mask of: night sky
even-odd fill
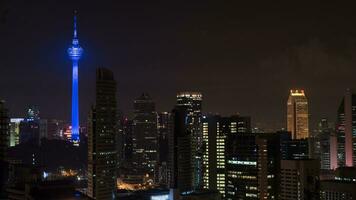
[[[95,67],[106,67],[114,71],[117,82],[119,108],[127,114],[132,113],[132,101],[143,92],[148,92],[156,102],[158,111],[170,111],[175,103],[175,94],[179,91],[189,90],[202,92],[204,96],[204,112],[220,113],[226,115],[237,113],[251,116],[254,123],[266,128],[280,128],[285,126],[286,104],[290,87],[305,88],[310,105],[310,112],[312,125],[323,116],[335,121],[336,111],[346,88],[356,88],[356,5],[348,5],[343,2],[330,4],[322,3],[277,3],[257,1],[249,4],[238,1],[227,3],[216,1],[188,3],[181,1],[161,3],[146,3],[131,1],[110,1],[0,0],[0,98],[6,101],[12,117],[23,116],[29,104],[40,105],[42,118],[70,119],[71,79],[71,64],[66,52],[71,42],[73,9],[78,9],[78,27],[79,41],[85,52],[79,67],[81,121],[86,122],[90,106],[95,100]]]

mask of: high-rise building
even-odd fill
[[[320,181],[320,189],[321,199],[326,200],[337,200],[356,199],[356,168],[354,167],[341,167],[335,170],[335,175],[334,179],[332,179],[324,180]]]
[[[152,176],[154,174],[154,170],[157,163],[158,155],[158,145],[157,138],[158,140],[157,125],[157,113],[155,109],[155,104],[151,97],[147,94],[143,94],[135,100],[134,103],[133,136],[133,148],[134,164],[136,168],[144,174],[148,174]]]
[[[116,88],[116,82],[114,79],[113,73],[109,70],[104,68],[99,68],[96,72],[96,104],[92,107],[89,123],[88,146],[88,194],[91,198],[99,200],[111,200],[116,198],[117,166],[117,148],[116,144],[117,124]]]
[[[75,12],[74,19],[74,21],[72,45],[67,51],[69,56],[72,61],[72,120],[72,134],[71,138],[73,143],[78,144],[79,144],[79,134],[80,136],[79,129],[79,102],[78,91],[79,93],[78,84],[78,78],[79,74],[78,69],[78,65],[79,59],[80,59],[83,52],[83,50],[79,44],[79,42],[77,34],[77,26],[76,21],[77,17]]]
[[[40,143],[40,125],[39,120],[33,120],[29,118],[25,118],[24,120],[20,122],[20,130],[19,143],[25,143],[30,142],[34,144],[39,145]]]
[[[347,90],[345,95],[342,100],[337,112],[337,117],[336,128],[338,147],[338,166],[345,166],[352,167],[356,162],[356,157],[355,159],[356,153],[356,95],[352,94],[350,90]]]
[[[309,136],[309,126],[308,105],[308,101],[304,92],[304,90],[290,90],[290,94],[287,103],[287,130],[292,133],[292,138],[295,139],[301,139],[308,138]]]
[[[226,190],[225,194],[227,200],[242,199],[277,199],[279,190],[279,178],[281,154],[280,151],[280,135],[277,133],[265,133],[257,134],[247,133],[241,134],[237,133],[233,133],[227,135],[226,150]]]
[[[30,142],[34,144],[39,145],[41,141],[42,138],[48,138],[47,125],[47,120],[45,119],[41,119],[40,116],[40,111],[38,106],[30,105],[27,111],[27,115],[24,119],[18,118],[14,119],[12,124],[11,122],[11,132],[14,136],[15,143],[16,143],[16,139],[17,123],[19,123],[18,125],[18,129],[19,133],[18,140],[19,143],[25,143]]]
[[[321,169],[329,170],[330,169],[335,169],[337,165],[337,147],[336,138],[333,130],[330,126],[328,121],[326,118],[322,118],[318,124],[318,129],[317,134],[315,138],[316,142],[315,143],[315,149],[317,149],[315,159],[319,159],[321,163]]]
[[[280,181],[280,200],[294,200],[315,199],[319,199],[319,184],[320,164],[319,160],[311,159],[307,159],[303,160],[281,160]]]
[[[202,166],[203,160],[202,156],[203,152],[203,143],[201,126],[202,112],[202,94],[198,92],[182,92],[177,94],[177,107],[184,107],[187,111],[187,121],[188,129],[191,133],[191,140],[192,152],[191,150],[192,167],[193,185],[195,189],[201,189],[203,185],[202,173],[203,175]]]
[[[310,150],[309,146],[310,147],[308,139],[291,139],[289,135],[289,138],[285,135],[281,142],[281,147],[282,159],[286,160],[297,159],[309,159],[311,156]],[[286,134],[288,133],[284,133],[282,134]]]
[[[132,163],[133,151],[133,143],[132,139],[133,131],[133,121],[131,120],[126,119],[123,124],[124,142],[124,147],[123,151],[124,151],[123,159],[125,164],[130,164]]]
[[[232,134],[243,133],[247,133],[251,131],[250,122],[250,118],[248,117],[235,116],[227,117],[222,117],[218,115],[210,115],[206,116],[203,116],[202,122],[203,140],[203,189],[218,190],[225,198],[226,176],[226,170],[225,166],[226,160],[225,153],[226,143],[226,139],[227,135]]]
[[[188,112],[186,107],[175,106],[177,107],[172,111],[172,117],[170,123],[171,134],[169,136],[169,148],[168,171],[168,175],[169,187],[179,193],[185,193],[193,191],[193,172],[191,154],[192,151],[191,140],[192,139],[188,121],[187,120]]]
[[[0,162],[6,161],[7,148],[9,147],[9,120],[8,111],[5,106],[5,102],[4,101],[0,101]]]
[[[11,147],[15,146],[19,144],[20,130],[20,123],[25,119],[23,118],[11,118],[10,121],[10,145]]]
[[[162,112],[158,114],[158,165],[156,171],[157,176],[156,177],[156,182],[162,185],[167,186],[168,186],[168,174],[167,167],[169,155],[168,154],[169,150],[168,139],[170,134],[172,134],[169,129],[170,125],[169,125],[171,118],[171,113],[167,112]]]

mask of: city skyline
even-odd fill
[[[255,10],[252,5],[244,4],[238,8],[219,4],[215,7],[208,3],[201,5],[192,4],[184,5],[151,4],[135,5],[126,3],[109,5],[81,4],[79,0],[75,5],[83,21],[80,27],[88,53],[83,61],[81,70],[80,97],[94,97],[93,86],[89,80],[95,76],[95,68],[101,66],[110,67],[118,78],[119,108],[130,114],[132,100],[143,92],[148,92],[156,102],[158,111],[169,111],[174,104],[176,93],[180,91],[199,91],[205,96],[204,111],[217,112],[223,115],[230,115],[236,112],[253,117],[253,123],[262,122],[276,128],[285,127],[285,112],[285,108],[282,104],[288,97],[288,90],[292,88],[304,88],[310,98],[311,129],[321,117],[326,117],[331,121],[335,121],[337,109],[331,109],[337,106],[346,88],[352,88],[356,84],[351,75],[356,73],[353,50],[354,46],[353,38],[355,18],[345,6],[330,13],[328,11],[334,6],[323,4],[320,9],[313,3],[308,9],[298,4],[296,11],[291,11],[286,20],[294,20],[294,26],[285,24],[281,16],[287,13],[272,11],[288,10],[287,5],[281,5],[280,9],[268,4],[266,10],[260,9]],[[29,104],[39,104],[45,118],[70,119],[70,110],[65,109],[52,110],[53,105],[60,103],[65,108],[70,108],[69,88],[70,76],[69,61],[65,59],[64,45],[69,39],[71,28],[70,23],[74,5],[64,4],[52,5],[42,1],[30,6],[34,13],[21,7],[21,3],[17,4],[5,1],[1,10],[2,16],[0,26],[1,41],[5,46],[0,54],[4,66],[1,71],[0,85],[8,86],[1,91],[0,96],[7,101],[11,116],[18,117]],[[87,115],[93,101],[82,101],[80,115]],[[17,78],[17,83],[9,86],[10,78],[23,73],[29,76]],[[25,42],[14,43],[9,41],[23,41],[27,30],[37,34],[30,34]],[[230,15],[229,19],[218,18],[220,12]],[[21,88],[26,94],[20,98],[16,88]],[[14,55],[27,55],[20,59],[14,59]],[[305,11],[305,16],[299,16],[298,11]],[[249,12],[256,15],[256,19],[250,17]],[[333,31],[326,31],[329,26],[334,27]],[[261,36],[265,36],[269,40],[260,40]],[[255,99],[265,99],[262,104]],[[171,74],[177,74],[176,78],[170,78]],[[202,70],[206,76],[199,76]],[[277,19],[269,23],[268,19]],[[331,19],[338,19],[337,24]],[[216,71],[217,77],[211,76]],[[322,17],[331,14],[327,19]],[[48,16],[45,20],[40,16]],[[290,31],[296,35],[288,35]],[[47,49],[46,53],[39,49]],[[266,20],[262,16],[268,16]]]
[[[0,43],[5,42],[0,51],[0,199],[16,200],[20,199],[133,200],[231,200],[239,199],[298,200],[332,200],[356,199],[356,92],[352,89],[356,82],[356,25],[356,14],[345,4],[312,3],[302,4],[265,2],[261,3],[232,3],[210,2],[178,3],[86,2],[80,0],[70,3],[40,0],[35,3],[6,0],[0,3]],[[64,48],[62,42],[68,44],[67,34],[71,36],[71,45]],[[64,17],[71,10],[72,21]],[[76,25],[80,17],[80,27]]]

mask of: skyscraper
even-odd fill
[[[11,118],[10,121],[10,145],[11,147],[15,146],[19,144],[20,130],[20,123],[25,119],[21,118]]]
[[[157,162],[158,156],[157,152],[158,148],[158,144],[157,139],[158,139],[157,126],[157,114],[155,108],[155,103],[149,95],[144,93],[134,101],[134,108],[133,131],[133,150],[134,162],[137,169],[142,170],[143,174],[148,174],[153,175],[155,167]]]
[[[160,183],[162,185],[168,185],[167,176],[167,165],[169,156],[168,151],[169,153],[169,144],[168,146],[169,139],[168,139],[170,134],[172,134],[170,127],[169,129],[169,125],[171,118],[171,113],[167,112],[160,112],[158,116],[158,155],[159,153],[158,160],[158,166],[156,169],[157,176],[156,177],[156,182]]]
[[[72,134],[71,138],[73,143],[78,144],[79,144],[79,106],[78,91],[79,93],[78,84],[78,63],[81,56],[83,52],[83,50],[79,44],[79,41],[77,35],[76,18],[77,20],[76,12],[74,16],[74,21],[72,45],[67,51],[69,56],[72,61],[72,129],[71,134]]]
[[[356,95],[352,94],[350,90],[347,90],[345,96],[344,96],[338,109],[337,115],[336,130],[337,134],[338,150],[338,165],[341,166],[349,166],[349,167],[353,166],[356,162],[355,155],[356,157]]]
[[[277,133],[264,133],[260,134],[254,133],[232,133],[227,135],[226,146],[226,193],[226,200],[243,199],[278,199],[279,180],[280,162],[281,157],[280,148],[280,135]]]
[[[191,139],[191,146],[192,152],[191,150],[192,167],[193,171],[192,172],[193,180],[192,178],[194,189],[198,189],[202,188],[203,184],[202,173],[203,175],[202,169],[203,157],[203,151],[202,147],[203,143],[201,126],[202,112],[202,94],[198,92],[182,92],[177,94],[177,107],[184,107],[187,112],[187,128],[191,134],[190,133]]]
[[[319,199],[319,186],[320,162],[317,160],[307,159],[302,160],[281,160],[281,164],[280,177],[281,175],[280,184],[281,189],[280,194],[280,200],[294,200],[315,199]]]
[[[187,120],[188,112],[186,107],[176,106],[172,112],[172,117],[170,123],[171,134],[169,136],[169,148],[168,171],[168,176],[169,184],[170,188],[175,189],[180,193],[189,192],[193,191],[193,168],[191,156],[192,152],[191,138],[191,132],[189,127],[189,123]]]
[[[5,161],[6,159],[7,147],[8,149],[9,143],[9,122],[8,111],[5,107],[5,102],[0,100],[0,162]]]
[[[225,197],[226,179],[226,170],[225,166],[226,160],[226,138],[228,134],[246,133],[251,131],[250,122],[250,118],[248,117],[235,116],[227,117],[222,117],[218,115],[210,115],[208,116],[203,116],[202,122],[203,138],[203,185],[204,189],[217,190]]]
[[[309,125],[308,106],[308,102],[304,92],[304,90],[290,90],[290,94],[287,103],[287,130],[291,132],[292,134],[292,138],[295,139],[301,139],[308,138],[309,136]]]
[[[92,109],[89,124],[88,147],[88,194],[91,198],[99,200],[111,200],[116,198],[117,166],[117,149],[116,145],[117,123],[116,92],[116,82],[114,79],[113,73],[109,70],[104,68],[99,68],[96,72],[96,103]]]

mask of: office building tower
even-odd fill
[[[177,106],[172,112],[172,116],[169,129],[170,128],[172,132],[169,136],[169,148],[168,171],[168,175],[169,187],[179,193],[185,193],[193,191],[193,172],[191,155],[192,150],[191,141],[191,131],[189,122],[187,120],[188,114],[188,110],[184,107]]]
[[[169,156],[168,154],[169,150],[168,141],[169,135],[172,134],[169,129],[170,125],[169,125],[171,118],[171,113],[167,112],[162,112],[158,114],[158,165],[156,171],[157,176],[156,177],[156,182],[162,185],[167,186],[168,186],[168,176],[167,165]]]
[[[227,200],[242,199],[278,199],[279,183],[280,161],[281,157],[280,150],[280,135],[277,133],[266,133],[260,134],[244,133],[242,134],[237,133],[233,134],[228,134],[226,142],[226,190],[225,194]]]
[[[20,123],[20,128],[19,126],[20,131],[19,142],[20,144],[29,142],[33,144],[38,145],[40,144],[40,123],[39,119],[32,119],[28,117],[27,117],[22,121]]]
[[[310,149],[310,145],[308,139],[296,139],[286,138],[286,136],[285,135],[283,139],[281,142],[281,147],[282,159],[288,160],[301,159],[309,159],[311,156]]]
[[[4,101],[0,101],[0,162],[6,161],[7,148],[9,147],[9,120],[8,111],[6,107],[5,108],[5,103]]]
[[[355,94],[352,94],[350,90],[347,90],[342,100],[337,112],[337,117],[336,128],[338,147],[338,166],[346,166],[350,167],[355,165],[356,159],[355,160],[356,153],[356,98]]]
[[[169,124],[171,116],[171,113],[167,112],[160,112],[158,116],[158,134],[159,152],[159,161],[160,163],[169,161],[168,160],[168,138],[170,133]]]
[[[183,107],[187,110],[187,114],[188,128],[191,133],[191,138],[192,136],[191,142],[192,150],[191,155],[193,172],[193,185],[195,189],[201,189],[203,184],[202,173],[203,175],[202,166],[202,156],[203,152],[202,145],[203,145],[202,138],[201,122],[202,116],[202,94],[198,92],[182,92],[177,94],[177,107]]]
[[[318,124],[318,129],[317,134],[315,137],[315,147],[317,155],[315,155],[314,159],[318,159],[320,160],[321,168],[327,170],[331,169],[335,169],[336,166],[337,154],[336,138],[334,132],[330,126],[327,119],[323,118]]]
[[[116,88],[116,83],[113,74],[110,70],[103,68],[99,68],[96,72],[96,104],[92,107],[89,123],[88,146],[88,194],[91,198],[101,200],[111,200],[116,198],[116,189],[117,176],[116,172],[117,168],[117,149],[116,145],[117,123]]]
[[[149,174],[151,177],[154,173],[154,170],[157,162],[158,156],[157,152],[158,150],[157,136],[158,138],[157,129],[157,114],[155,108],[155,104],[151,97],[147,94],[143,94],[135,100],[134,103],[133,136],[133,148],[134,164],[139,171],[142,171],[143,174]]]
[[[203,189],[218,190],[224,198],[225,196],[226,176],[225,164],[226,160],[225,157],[226,139],[227,135],[231,134],[246,133],[251,131],[250,122],[250,118],[248,117],[235,116],[227,117],[222,117],[218,115],[210,115],[206,116],[203,116],[202,122],[203,140]]]
[[[128,119],[126,120],[125,120],[123,124],[124,142],[124,155],[123,161],[124,159],[125,164],[130,164],[132,163],[133,151],[133,137],[132,139],[133,131],[133,121]]]
[[[292,133],[292,138],[295,139],[304,139],[309,137],[309,126],[308,105],[308,101],[304,92],[304,90],[290,90],[290,94],[287,103],[287,130]]]
[[[332,179],[324,180],[320,181],[320,189],[321,199],[326,200],[335,200],[356,199],[356,168],[354,167],[341,167],[335,170],[335,175],[334,179]]]
[[[320,189],[319,188],[319,184],[320,164],[319,160],[311,159],[307,159],[303,160],[281,160],[280,183],[280,200],[293,200],[316,199],[320,199],[319,196]]]
[[[48,137],[47,128],[47,120],[45,119],[41,119],[40,116],[40,111],[38,106],[36,106],[30,105],[27,111],[27,116],[22,120],[18,120],[19,122],[19,143],[25,143],[29,142],[39,146],[40,143],[42,138],[46,138]],[[15,129],[14,131],[16,131],[16,123],[13,124]]]
[[[79,97],[78,79],[79,75],[78,66],[79,61],[83,52],[83,50],[79,44],[79,42],[77,32],[77,26],[76,21],[77,17],[75,12],[73,24],[74,25],[73,30],[72,47],[68,48],[67,52],[72,62],[72,120],[71,118],[72,126],[72,136],[71,138],[73,143],[78,144],[79,144]]]
[[[23,118],[11,118],[10,121],[10,147],[11,147],[15,146],[19,144],[20,130],[20,123],[25,119]]]

